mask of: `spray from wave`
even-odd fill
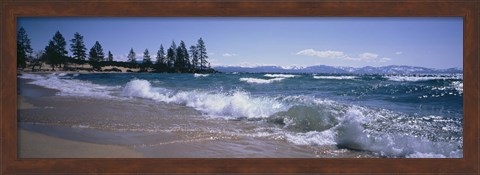
[[[339,80],[354,79],[358,77],[354,76],[318,76],[314,75],[313,78],[316,79],[332,79]]]
[[[115,98],[111,95],[111,91],[120,88],[119,86],[105,86],[92,83],[91,82],[72,79],[72,77],[79,76],[75,74],[71,75],[64,73],[54,73],[52,74],[44,75],[28,74],[24,74],[19,77],[21,78],[33,80],[28,83],[32,84],[37,85],[44,87],[52,89],[59,90],[57,95],[64,96],[80,96],[100,98]]]
[[[272,99],[265,97],[253,97],[247,93],[242,91],[234,91],[225,93],[221,93],[197,91],[184,91],[173,93],[175,92],[162,88],[153,88],[149,82],[145,80],[133,80],[128,82],[123,90],[123,95],[129,97],[138,97],[150,99],[160,102],[172,103],[185,105],[194,108],[211,116],[221,116],[229,118],[264,118],[269,116],[274,113],[286,109],[285,105]]]
[[[263,76],[267,77],[276,78],[291,78],[299,76],[300,75],[285,74],[266,74]]]
[[[286,78],[279,78],[267,79],[251,78],[241,78],[238,80],[243,81],[248,83],[259,84],[267,84],[275,82],[278,82],[283,80]]]

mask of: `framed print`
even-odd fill
[[[8,174],[29,173],[454,173],[478,174],[478,82],[479,76],[478,39],[478,2],[438,2],[422,1],[386,2],[242,1],[150,1],[130,2],[126,1],[20,2],[2,1],[2,57],[1,62],[2,172]]]

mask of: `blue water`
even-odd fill
[[[271,123],[294,135],[289,141],[296,144],[321,145],[335,145],[340,148],[373,152],[377,155],[389,157],[463,157],[463,130],[462,126],[463,106],[463,78],[461,74],[451,75],[333,75],[311,74],[261,74],[247,73],[225,74],[178,74],[124,73],[118,74],[108,73],[106,74],[59,74],[41,75],[27,74],[20,77],[34,80],[32,83],[61,91],[56,95],[65,96],[82,96],[90,98],[139,99],[149,100],[155,103],[169,103],[188,106],[200,111],[205,120],[242,120]]]

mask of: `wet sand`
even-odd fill
[[[54,95],[57,91],[44,88],[39,86],[28,84],[28,80],[18,79],[18,84],[20,95],[18,117],[20,133],[27,136],[19,137],[19,157],[55,157],[72,158],[85,156],[90,157],[132,157],[139,156],[161,158],[283,158],[291,157],[300,158],[311,158],[372,157],[369,153],[343,149],[339,149],[335,146],[318,146],[296,145],[287,141],[285,137],[276,133],[277,126],[260,122],[240,120],[207,119],[199,112],[191,108],[180,105],[161,103],[153,103],[147,100],[137,99],[98,99],[87,97],[66,97]],[[100,150],[110,148],[114,151],[105,151],[105,154],[99,154]],[[59,149],[43,150],[41,148],[55,148],[56,145]],[[44,142],[44,137],[54,141]]]
[[[20,129],[18,133],[19,144],[18,155],[22,158],[140,158],[144,157],[143,154],[125,146],[113,145],[92,144],[92,143],[81,142],[62,139]]]

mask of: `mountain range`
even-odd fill
[[[369,66],[357,68],[353,67],[340,67],[321,65],[314,65],[316,66],[302,67],[292,67],[270,66],[245,67],[237,66],[217,66],[213,68],[220,72],[226,72],[224,73],[235,72],[262,73],[312,73],[335,74],[450,74],[463,73],[463,69],[459,68],[438,69],[421,67],[416,66],[394,65],[379,67],[375,67]]]

